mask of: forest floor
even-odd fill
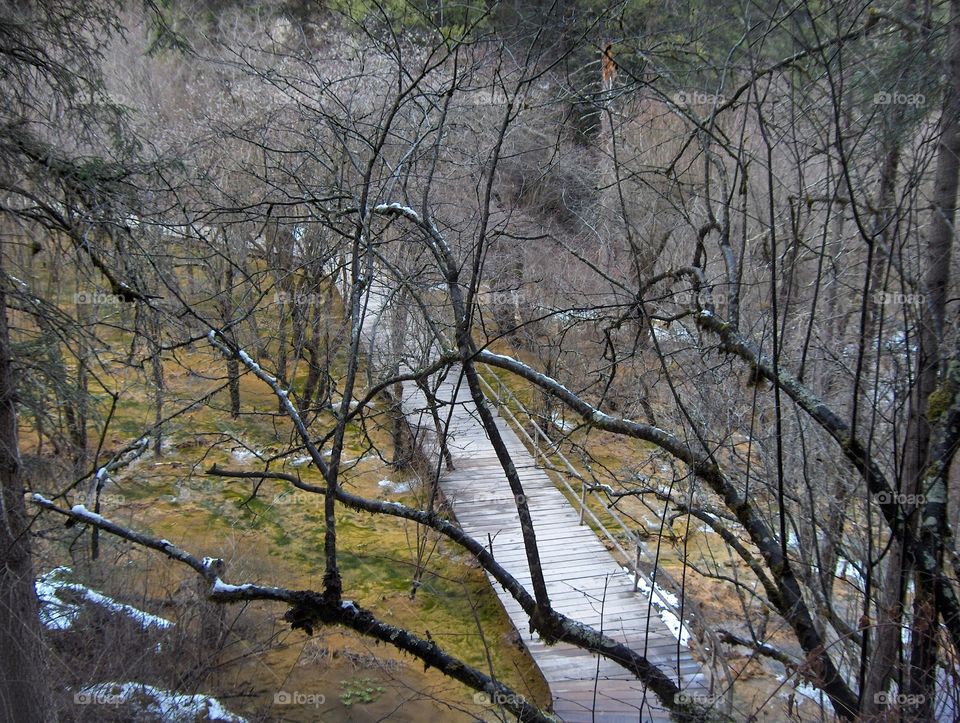
[[[258,603],[227,608],[228,633],[217,653],[192,648],[188,640],[165,647],[193,659],[189,672],[171,661],[149,660],[154,643],[132,634],[124,650],[97,650],[96,635],[77,641],[77,630],[53,632],[59,665],[74,687],[82,683],[136,679],[158,685],[177,683],[177,691],[210,693],[235,713],[253,720],[422,720],[441,715],[444,720],[496,719],[496,709],[474,701],[474,691],[397,651],[344,629],[321,629],[311,636],[288,628],[280,605]],[[318,590],[323,576],[323,497],[296,490],[285,482],[266,481],[253,494],[256,483],[205,476],[208,467],[258,470],[291,441],[291,424],[262,412],[276,410],[276,400],[267,386],[248,374],[242,378],[242,415],[231,420],[225,391],[166,425],[161,456],[148,452],[115,475],[101,498],[103,516],[173,543],[199,557],[223,558],[227,564],[225,580]],[[458,548],[433,535],[423,542],[419,526],[401,519],[361,513],[338,507],[337,530],[345,596],[384,620],[436,640],[443,648],[500,680],[543,707],[549,703],[549,692],[529,655],[515,644],[513,629],[480,567]],[[78,582],[195,630],[197,600],[192,571],[101,535],[99,560],[89,561],[90,530],[61,531],[55,520],[42,520],[45,540],[38,551],[38,573],[66,564]],[[365,426],[351,425],[344,450],[343,487],[366,497],[415,504],[420,502],[419,481],[396,473],[371,447],[371,441],[390,459],[390,438],[374,416]],[[108,459],[150,426],[153,412],[149,393],[117,367],[115,383],[130,388],[117,410],[100,460]],[[174,409],[207,392],[215,384],[189,371],[219,363],[211,357],[165,363],[166,409]],[[320,483],[320,474],[301,451],[273,461],[271,469],[300,474],[305,482]],[[22,438],[28,469],[40,470],[51,453],[32,447],[28,428]],[[53,496],[64,486],[50,477],[31,474],[31,489]],[[274,704],[277,694],[308,700],[309,704]],[[427,569],[412,594],[417,568]],[[314,424],[320,430],[331,420],[320,417]]]
[[[213,695],[231,710],[252,720],[421,720],[440,715],[446,720],[496,719],[500,712],[475,700],[473,691],[387,646],[380,646],[351,631],[324,628],[311,636],[289,629],[280,606],[260,603],[226,609],[226,635],[212,651],[196,634],[203,607],[192,572],[102,535],[99,560],[89,560],[90,530],[59,530],[56,521],[44,519],[37,572],[68,564],[76,581],[174,621],[182,629],[156,651],[155,641],[133,633],[78,637],[85,627],[53,632],[59,668],[68,689],[88,682],[131,680]],[[121,523],[175,543],[195,555],[223,558],[227,565],[226,580],[319,590],[324,569],[322,497],[301,492],[286,483],[228,480],[203,474],[212,465],[243,470],[271,469],[298,474],[307,482],[320,483],[320,476],[302,449],[297,452],[290,420],[275,413],[278,402],[268,387],[248,373],[241,378],[242,414],[231,420],[226,390],[164,425],[162,454],[147,453],[115,475],[102,496],[102,514]],[[517,636],[481,569],[461,550],[405,521],[338,507],[337,528],[345,596],[387,621],[436,640],[442,647],[545,707],[550,693],[529,655],[517,643]],[[720,563],[750,585],[750,572],[740,560],[731,558],[718,535],[683,517],[665,521],[663,504],[647,495],[621,499],[616,510],[646,535],[664,570],[683,583],[684,598],[709,625],[738,629],[744,604],[736,594],[683,566],[684,557],[698,566]],[[389,464],[391,443],[383,417],[374,409],[363,426],[350,424],[345,442],[343,486],[366,497],[421,504],[420,481],[395,472]],[[757,720],[821,720],[820,707],[808,703],[812,689],[775,676],[746,652],[727,658],[736,683],[735,709],[761,711]],[[100,463],[139,437],[153,422],[152,388],[144,381],[144,370],[123,365],[126,341],[117,335],[113,348],[96,351],[113,388],[124,390],[99,457]],[[672,471],[648,444],[591,430],[570,428],[567,439],[588,452],[601,481],[634,478],[642,472],[649,484],[670,485]],[[165,412],[188,406],[221,384],[223,363],[212,350],[184,352],[164,361]],[[51,471],[58,461],[31,436],[30,420],[23,420],[22,444],[32,490],[53,496],[64,486]],[[525,405],[536,406],[530,387],[498,374]],[[333,417],[323,412],[312,421],[314,430],[330,429]],[[790,650],[790,631],[772,632],[770,640]],[[93,392],[100,415],[108,413],[109,396]],[[613,518],[594,500],[590,508],[607,524]],[[309,702],[284,704],[283,695]],[[107,621],[91,620],[100,630]]]

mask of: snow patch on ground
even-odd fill
[[[551,418],[553,425],[558,429],[565,433],[573,431],[576,427],[572,424],[564,420],[563,415],[556,413],[554,413]]]
[[[544,310],[555,316],[556,320],[566,323],[566,322],[587,321],[596,320],[600,318],[600,313],[598,310],[586,309],[558,309],[550,307],[537,307],[536,311]]]
[[[195,695],[185,695],[157,688],[146,684],[131,682],[107,682],[83,687],[74,694],[75,702],[108,703],[114,705],[128,704],[138,708],[140,712],[153,716],[166,723],[193,723],[198,720],[219,721],[229,723],[246,723],[245,719],[231,713],[215,698],[201,694]]]
[[[353,412],[360,408],[360,401],[353,399],[351,399],[348,404],[348,408],[349,412]],[[331,405],[334,409],[339,410],[342,404],[342,397],[333,397],[331,400]]]
[[[57,568],[37,578],[35,585],[40,607],[40,618],[43,625],[47,628],[53,630],[66,630],[72,627],[74,621],[79,614],[80,610],[79,606],[61,601],[56,593],[61,587],[62,583],[54,581],[55,576],[68,568]]]
[[[378,482],[378,486],[391,493],[398,494],[410,492],[410,483],[405,481],[397,482],[387,479],[383,479]]]
[[[838,579],[843,579],[861,589],[865,589],[865,580],[855,565],[841,556],[838,556],[836,564],[835,574]]]
[[[778,675],[776,678],[778,682],[784,683],[786,688],[788,686],[798,694],[813,701],[819,705],[822,702],[826,711],[833,710],[829,699],[823,692],[813,686],[801,681],[794,679],[787,681],[784,675]]]
[[[262,458],[262,451],[258,450],[253,450],[242,447],[238,447],[231,450],[231,455],[233,459],[242,464],[247,462],[254,458]]]
[[[649,596],[654,609],[675,638],[683,645],[689,647],[690,632],[673,611],[680,608],[678,597],[654,583],[653,589],[649,583],[642,575],[637,583],[640,591]],[[632,574],[627,568],[623,568],[626,573]]]
[[[799,549],[799,541],[797,536],[793,529],[787,529],[787,544],[789,548],[795,549]]]
[[[653,326],[653,332],[658,342],[680,342],[688,344],[692,344],[696,341],[694,337],[687,328],[678,322],[671,322],[667,328],[662,328],[656,325]]]
[[[72,593],[86,601],[132,619],[145,629],[154,628],[165,629],[173,626],[172,622],[129,605],[120,603],[109,597],[78,583],[69,582],[63,578],[72,571],[67,567],[58,567],[38,577],[35,584],[40,606],[40,620],[48,629],[59,630],[69,630],[81,612],[81,606],[66,602],[58,596],[61,591]]]

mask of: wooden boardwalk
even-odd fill
[[[701,694],[699,666],[650,606],[648,595],[633,592],[633,581],[589,527],[580,525],[578,514],[501,417],[496,422],[517,468],[532,515],[545,579],[554,608],[631,646],[674,677],[688,692]],[[530,578],[513,495],[491,444],[479,419],[464,382],[450,417],[448,444],[454,458],[455,470],[444,473],[440,485],[462,528],[478,541],[492,540],[492,554],[513,576],[530,589]],[[639,681],[620,666],[568,644],[544,645],[536,634],[530,635],[527,616],[513,597],[491,579],[503,605],[549,685],[555,713],[565,721],[670,720],[658,701]],[[403,402],[408,419],[423,430],[432,430],[433,424],[421,392],[407,384]],[[455,386],[449,381],[440,386],[439,401],[451,403]],[[441,418],[446,420],[451,407],[441,407]],[[457,369],[447,379],[455,381]]]
[[[647,594],[633,592],[633,576],[625,571],[590,528],[579,524],[579,515],[543,470],[504,419],[497,417],[497,425],[518,471],[532,515],[542,567],[552,605],[557,610],[633,647],[670,675],[688,694],[703,695],[701,667],[656,613]],[[491,543],[494,559],[530,590],[530,578],[513,494],[463,381],[456,401],[453,396],[459,369],[452,369],[438,391],[441,420],[449,420],[447,443],[453,455],[455,470],[443,472],[439,484],[461,527],[475,539]],[[529,631],[528,618],[517,602],[491,578],[501,603],[549,685],[555,714],[564,721],[666,721],[671,719],[654,694],[622,667],[565,642],[548,647]],[[407,420],[423,434],[433,435],[433,421],[422,393],[412,384],[405,384],[402,403]],[[389,345],[383,325],[364,324],[363,333],[371,351],[381,355]],[[383,307],[372,294],[367,316]]]

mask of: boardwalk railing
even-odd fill
[[[657,604],[671,612],[682,622],[681,612],[664,593],[658,581],[663,581],[675,589],[680,589],[669,574],[659,566],[656,556],[650,552],[638,532],[629,528],[619,513],[596,492],[604,486],[588,482],[563,453],[558,444],[551,439],[538,423],[533,415],[511,390],[486,364],[480,364],[485,372],[478,375],[488,397],[497,407],[504,417],[530,448],[536,459],[543,460],[542,468],[560,489],[566,491],[579,508],[580,525],[584,524],[585,517],[589,518],[593,528],[604,536],[620,554],[634,574],[634,592],[638,591],[641,576],[648,584],[650,594],[657,599]],[[628,552],[621,543],[620,539],[594,512],[587,503],[590,498],[596,501],[608,516],[615,521],[627,539],[633,543],[633,550]],[[568,475],[579,483],[579,494],[555,465],[555,460],[559,460]],[[511,406],[515,406],[534,434],[527,431],[527,426],[518,419]],[[648,579],[641,566],[647,564],[652,571]],[[487,380],[488,375],[493,377],[496,387]],[[545,443],[546,449],[540,444],[540,439]]]

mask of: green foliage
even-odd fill
[[[927,414],[928,420],[932,423],[936,422],[949,408],[953,402],[957,391],[953,384],[945,383],[940,386],[931,393],[928,398],[928,410]]]
[[[191,52],[192,48],[187,38],[173,27],[170,23],[160,20],[150,29],[148,38],[147,55],[152,56],[159,54],[165,51],[171,51],[185,53]]]
[[[341,681],[341,687],[343,690],[340,695],[340,699],[344,706],[350,707],[356,703],[361,703],[365,704],[373,702],[379,698],[384,689],[373,680],[369,678],[357,678],[353,679]]]
[[[358,24],[383,23],[396,31],[402,30],[439,31],[446,38],[457,37],[463,34],[466,28],[476,26],[487,13],[486,3],[476,0],[465,0],[453,6],[439,0],[433,0],[423,3],[411,2],[405,0],[333,0],[327,5],[331,11],[346,16]],[[481,22],[478,27],[482,28],[486,24]]]
[[[153,56],[166,51],[171,51],[186,53],[192,50],[188,39],[176,27],[180,19],[175,0],[158,0],[154,3],[144,3],[146,10],[148,44],[146,51],[147,56]]]

